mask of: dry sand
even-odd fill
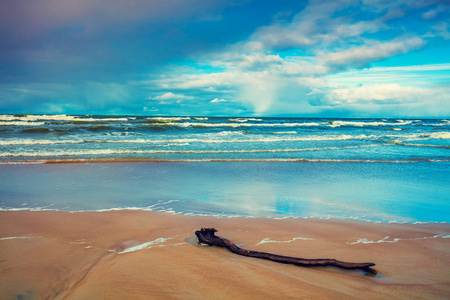
[[[295,219],[221,218],[174,215],[156,212],[123,210],[119,211],[73,213],[52,211],[0,211],[0,299],[325,299],[450,299],[450,253],[449,224],[378,224],[344,221],[308,219]],[[203,227],[216,227],[219,235],[229,239],[246,249],[307,258],[331,258],[354,262],[374,262],[379,273],[377,277],[366,276],[360,271],[347,271],[334,268],[306,268],[239,256],[221,248],[196,245],[194,231]]]

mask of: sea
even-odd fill
[[[174,213],[228,217],[316,218],[349,219],[374,222],[450,222],[450,123],[449,119],[300,118],[173,116],[24,115],[0,114],[0,210],[38,210],[50,209],[73,211],[127,209],[157,210]]]

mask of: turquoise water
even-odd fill
[[[153,162],[105,163],[25,164],[0,164],[0,207],[7,210],[16,209],[54,209],[70,211],[99,210],[122,208],[143,209],[189,214],[201,214],[221,216],[270,217],[306,217],[363,220],[381,222],[450,222],[450,164],[445,162],[390,163],[305,162]]]
[[[450,209],[450,121],[442,119],[369,119],[186,117],[33,115],[0,115],[0,209],[55,209],[72,211],[129,208],[172,211],[177,213],[256,217],[304,217],[352,219],[387,222],[448,222]],[[74,162],[63,164],[44,164],[57,161]]]
[[[423,119],[328,119],[306,118],[240,118],[218,117],[161,117],[139,116],[80,116],[58,115],[0,115],[0,163],[29,162],[38,162],[60,160],[148,160],[171,161],[240,161],[244,160],[263,161],[365,162],[418,162],[422,161],[443,162],[450,162],[450,121],[441,119],[437,120]]]

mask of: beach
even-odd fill
[[[194,216],[137,210],[116,210],[96,212],[32,211],[0,211],[0,256],[2,268],[0,275],[0,298],[5,299],[227,299],[235,298],[244,299],[345,299],[445,299],[450,296],[449,255],[449,224],[392,224],[320,219],[222,218],[207,216]],[[219,230],[217,235],[227,238],[246,249],[305,258],[330,258],[353,262],[373,262],[378,273],[375,277],[364,275],[362,271],[341,270],[332,267],[306,268],[236,255],[222,248],[197,245],[194,232],[202,227],[213,227]]]
[[[440,119],[401,120],[397,119],[265,118],[113,116],[28,115],[0,115],[0,299],[436,299],[450,299],[450,218],[449,121]],[[359,270],[344,270],[331,267],[303,267],[236,255],[223,248],[197,245],[195,231],[203,228],[216,228],[219,236],[231,240],[243,249],[309,259],[329,258],[347,262],[374,263],[377,276],[370,276]]]
[[[0,300],[65,299],[69,300],[188,299],[270,299],[441,299],[450,300],[450,0],[424,1],[337,1],[333,0],[283,1],[143,1],[69,1],[45,0],[37,1],[0,1]]]

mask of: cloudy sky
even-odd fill
[[[450,117],[450,0],[313,0],[309,1],[293,0],[129,0],[125,1],[97,0],[0,0],[0,113],[132,114],[147,115],[301,116],[308,117]]]

